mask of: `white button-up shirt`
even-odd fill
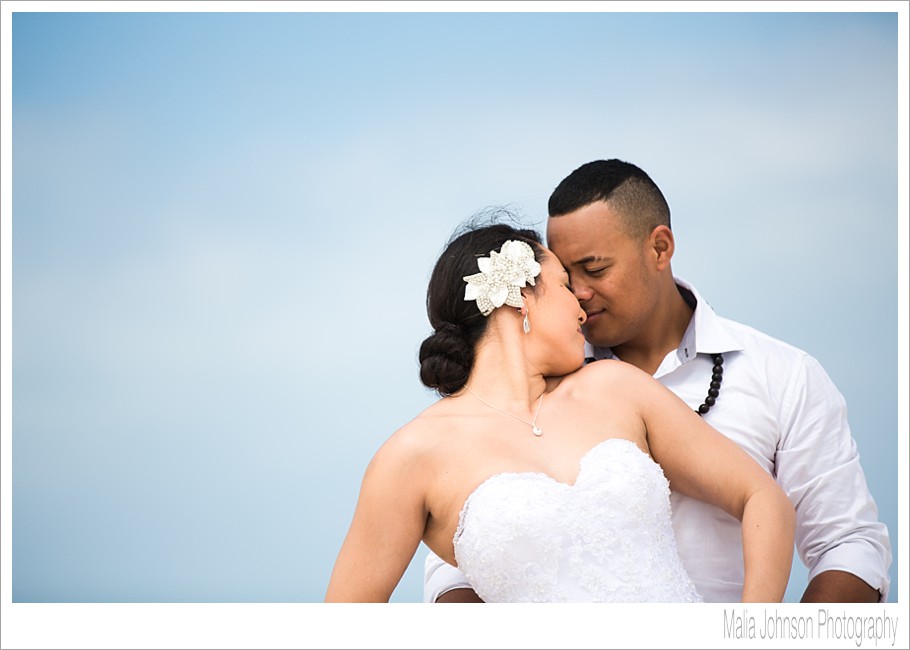
[[[724,372],[719,396],[704,420],[738,444],[775,478],[795,506],[797,517],[795,540],[800,558],[809,569],[809,580],[826,570],[842,570],[858,576],[882,594],[882,601],[887,600],[891,549],[886,525],[878,521],[877,508],[867,486],[847,420],[845,400],[817,360],[803,351],[742,324],[718,316],[691,286],[677,277],[676,282],[697,300],[694,314],[678,348],[666,356],[653,376],[695,409],[705,400],[711,379],[714,353],[724,354]],[[698,590],[706,602],[739,602],[744,576],[740,522],[717,507],[674,492],[670,486],[673,521],[681,559]],[[471,586],[462,573],[430,552],[425,565],[424,601],[431,602],[447,590]],[[610,350],[588,347],[585,355],[596,359],[615,358]]]

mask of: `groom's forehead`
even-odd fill
[[[548,245],[566,268],[613,261],[620,252],[621,241],[617,239],[617,233],[607,233],[599,229],[564,229],[557,227],[557,232],[548,231],[549,239]]]
[[[618,214],[608,208],[610,206],[592,205],[571,214],[547,218],[547,240],[550,247],[579,249],[577,248],[588,248],[588,254],[602,253],[599,249],[616,246],[629,237]]]

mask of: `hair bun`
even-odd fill
[[[432,334],[423,341],[419,349],[420,377],[423,384],[444,396],[452,394],[464,387],[473,366],[474,356],[474,347],[469,341],[463,328],[450,323],[444,323]]]

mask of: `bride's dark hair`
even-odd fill
[[[464,388],[473,366],[476,344],[485,332],[489,321],[479,310],[476,302],[464,300],[466,284],[463,277],[478,273],[477,258],[490,256],[491,251],[498,251],[507,240],[523,241],[531,245],[538,263],[545,259],[540,235],[535,230],[514,227],[504,223],[492,223],[481,226],[476,218],[455,232],[437,261],[430,278],[427,294],[427,313],[434,332],[421,343],[419,352],[420,378],[423,384],[444,396],[450,395]],[[500,217],[504,211],[498,211],[496,217]]]

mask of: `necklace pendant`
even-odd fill
[[[541,436],[543,432],[542,431],[538,426],[534,425],[533,427],[532,425],[532,434],[538,437]]]

